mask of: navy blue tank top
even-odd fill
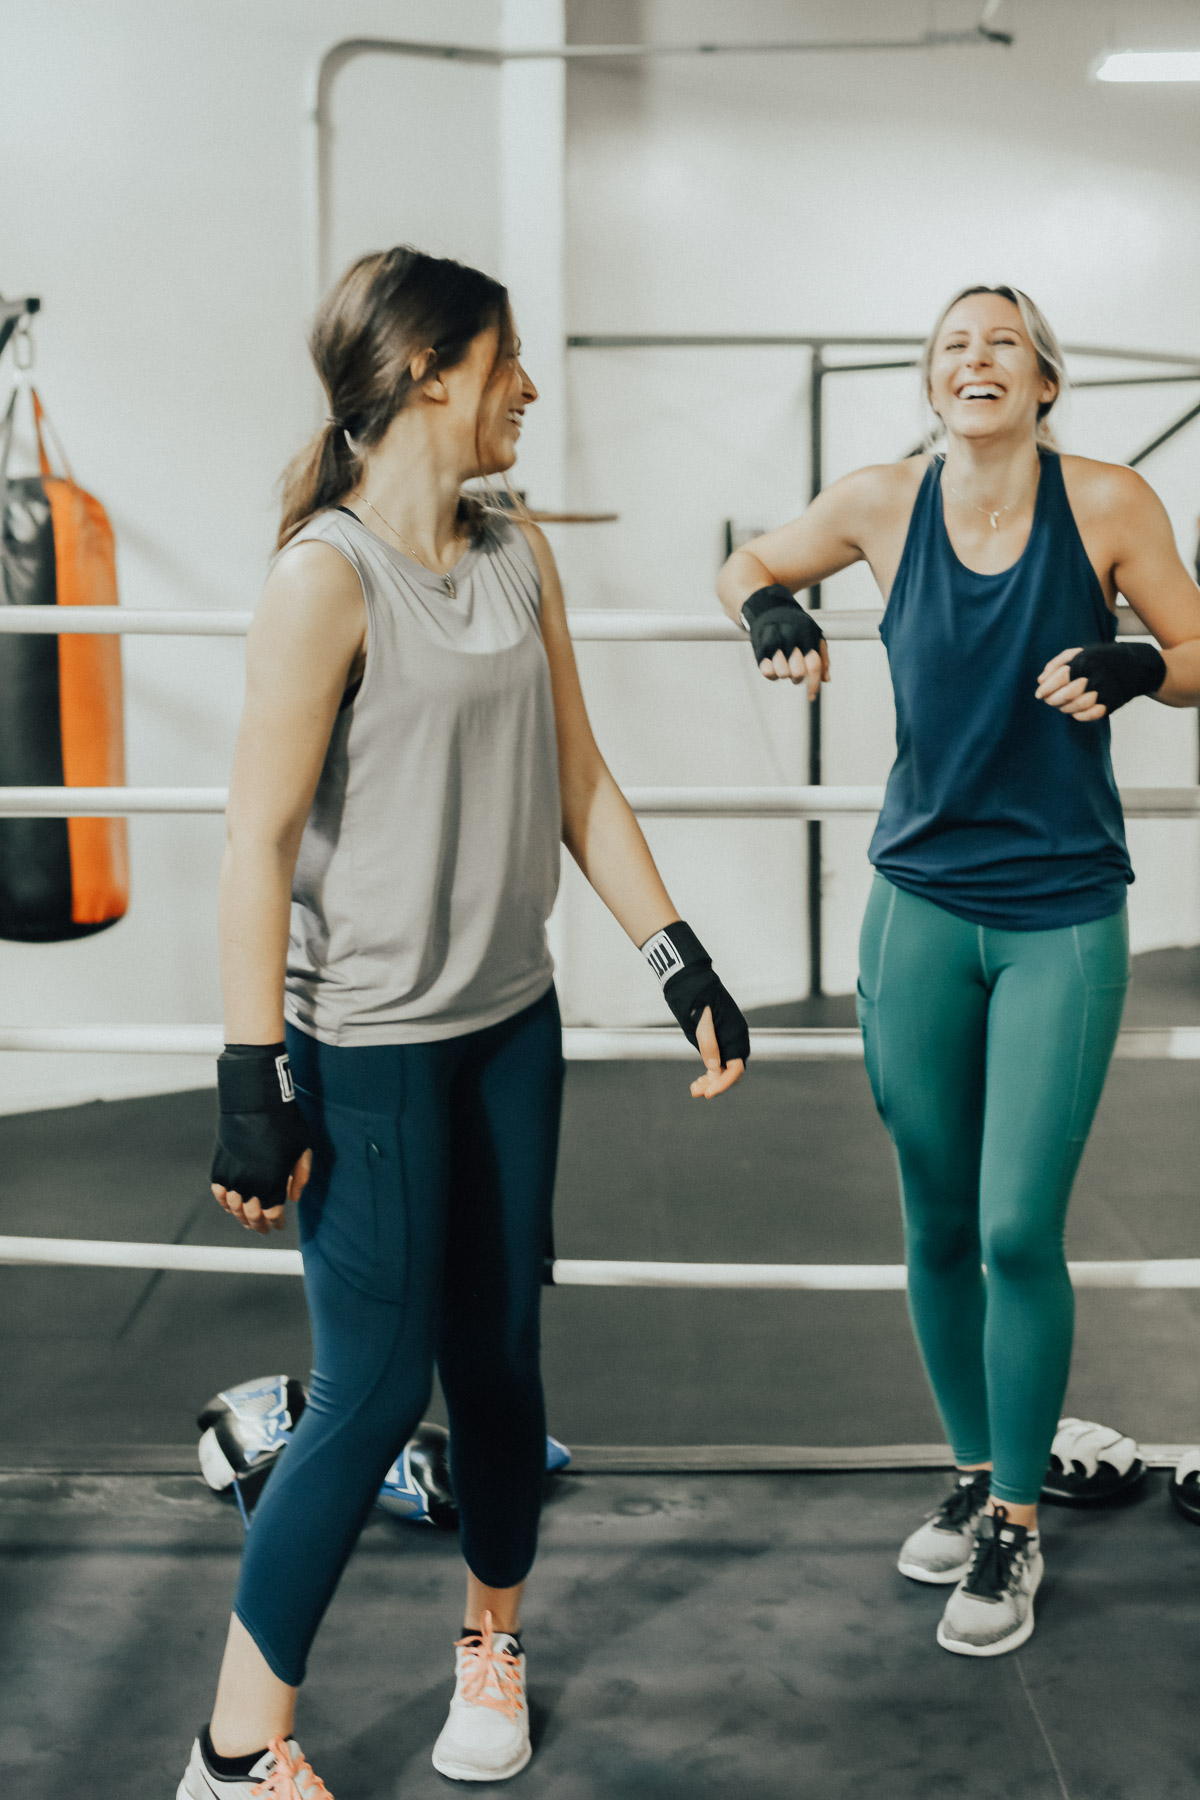
[[[1120,910],[1133,875],[1111,762],[1109,720],[1082,726],[1034,697],[1038,674],[1049,658],[1072,646],[1113,639],[1116,627],[1070,510],[1058,455],[1043,451],[1033,524],[1025,550],[1015,565],[996,575],[967,569],[952,549],[943,518],[940,457],[932,461],[922,481],[881,628],[896,697],[897,753],[869,854],[873,865],[897,886],[973,923],[1005,929],[1050,929],[1099,919]]]

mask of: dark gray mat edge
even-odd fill
[[[947,1469],[954,1465],[947,1446],[926,1444],[849,1447],[747,1445],[683,1446],[573,1445],[569,1474],[852,1472]],[[74,1475],[187,1475],[199,1473],[195,1446],[170,1445],[0,1446],[0,1476],[27,1474]],[[1173,1468],[1188,1445],[1141,1445],[1142,1457],[1150,1467]]]

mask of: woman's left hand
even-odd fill
[[[1075,646],[1060,653],[1046,664],[1039,677],[1036,698],[1072,716],[1079,722],[1092,722],[1105,718],[1107,709],[1098,700],[1095,690],[1089,687],[1087,679],[1083,676],[1071,681],[1069,666],[1072,659],[1079,654],[1082,646]]]
[[[690,1084],[691,1097],[710,1099],[721,1094],[742,1078],[745,1066],[741,1059],[732,1059],[723,1067],[710,1007],[706,1006],[696,1029],[698,1048],[706,1066],[706,1072]]]

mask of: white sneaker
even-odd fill
[[[961,1471],[954,1488],[937,1509],[904,1542],[898,1560],[898,1570],[910,1579],[932,1584],[956,1584],[968,1571],[974,1553],[979,1522],[987,1504],[990,1488],[990,1470]]]
[[[490,1781],[511,1778],[526,1766],[532,1754],[525,1689],[525,1658],[514,1635],[493,1630],[491,1613],[485,1613],[482,1632],[465,1637],[456,1643],[456,1683],[447,1721],[432,1752],[433,1767],[444,1776],[461,1781]]]
[[[233,1778],[217,1776],[206,1764],[199,1739],[194,1742],[188,1766],[177,1790],[176,1800],[334,1800],[324,1783],[315,1775],[294,1739],[285,1741],[276,1738],[246,1776]]]
[[[1034,1597],[1045,1573],[1038,1532],[1010,1523],[1002,1506],[982,1518],[972,1568],[950,1596],[937,1631],[937,1643],[950,1652],[984,1658],[1007,1653],[1027,1641],[1034,1629]]]

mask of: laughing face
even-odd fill
[[[1000,294],[984,293],[967,296],[952,308],[943,322],[936,341],[930,369],[929,399],[951,437],[977,439],[1034,435],[1039,406],[1053,400],[1058,388],[1044,373],[1017,306]]]

